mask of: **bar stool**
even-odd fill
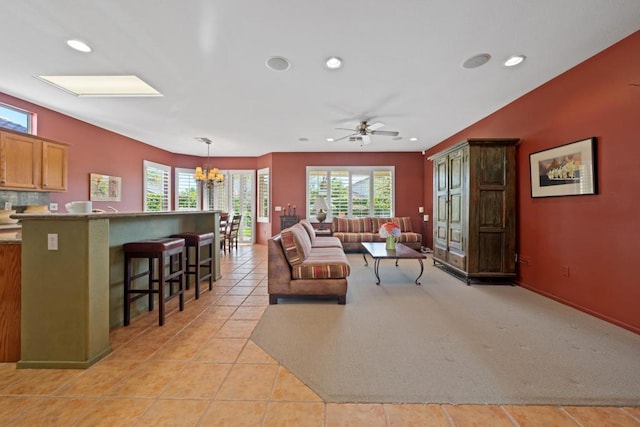
[[[175,234],[170,237],[185,239],[186,259],[186,267],[185,271],[186,279],[186,289],[189,289],[189,275],[193,275],[195,280],[195,299],[198,299],[200,295],[200,282],[208,278],[209,288],[211,292],[213,284],[213,271],[214,251],[213,247],[214,241],[214,232],[184,232],[186,233]],[[204,258],[202,252],[202,247],[208,247],[208,257]],[[194,256],[190,257],[190,248],[193,248]],[[206,274],[201,275],[201,268],[206,269]]]
[[[185,240],[181,238],[160,238],[127,243],[123,245],[125,256],[124,283],[124,326],[130,325],[130,307],[132,302],[148,294],[148,310],[152,312],[154,305],[154,294],[158,294],[159,314],[159,326],[163,326],[165,318],[165,303],[177,296],[179,297],[179,308],[182,312],[184,308],[184,281],[183,254],[185,246]],[[138,258],[148,258],[148,270],[132,275],[132,260]],[[135,280],[148,275],[148,289],[135,289],[131,286]],[[169,274],[167,275],[165,269],[165,257],[169,257]],[[165,297],[165,284],[169,284],[169,294]],[[154,261],[157,260],[157,274],[155,274]],[[175,266],[174,257],[177,257],[177,270]],[[177,290],[172,289],[177,283]],[[153,285],[157,283],[157,290]]]

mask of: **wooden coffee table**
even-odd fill
[[[420,285],[419,280],[423,273],[424,267],[422,260],[427,256],[402,244],[398,243],[397,242],[395,251],[386,249],[386,242],[360,242],[366,252],[362,252],[366,267],[368,264],[366,256],[367,252],[374,260],[374,270],[377,280],[376,284],[380,285],[379,266],[381,259],[395,259],[396,261],[395,265],[398,266],[398,259],[418,259],[421,269],[419,274],[415,281],[416,285]]]

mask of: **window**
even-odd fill
[[[175,181],[176,185],[175,194],[175,202],[176,210],[198,210],[200,205],[199,195],[197,182],[194,176],[195,171],[192,169],[188,169],[176,168],[175,173]]]
[[[394,212],[394,166],[383,167],[307,167],[307,180],[308,184],[307,201],[307,207],[308,217],[314,218],[316,212],[314,205],[316,198],[320,196],[326,197],[329,210],[327,214],[328,220],[334,216],[363,217],[369,216],[392,217]]]
[[[257,177],[257,181],[258,183],[257,188],[258,192],[257,197],[258,203],[257,222],[269,222],[269,214],[270,210],[269,201],[269,168],[258,170]]]
[[[7,104],[0,103],[0,127],[3,128],[29,133],[34,133],[33,121],[35,114],[31,112],[7,105]]]
[[[143,161],[144,179],[144,187],[143,185],[144,198],[143,203],[144,211],[170,211],[171,170],[170,166],[154,163],[147,160]]]
[[[205,201],[204,205],[206,210],[216,210],[229,213],[228,191],[229,181],[229,173],[221,170],[220,172],[225,176],[224,182],[208,187],[205,185],[204,195],[205,193]]]

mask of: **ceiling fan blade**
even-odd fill
[[[399,134],[399,132],[395,131],[373,131],[370,133],[374,135],[391,136],[398,136]]]
[[[352,137],[358,134],[356,133],[348,135],[347,135],[334,140],[333,142],[341,141],[341,140]]]
[[[353,132],[355,130],[352,128],[334,128],[337,130],[345,130]]]
[[[371,131],[373,131],[382,127],[385,126],[384,123],[380,122],[377,122],[367,126],[367,129]]]

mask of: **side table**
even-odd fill
[[[332,236],[332,230],[330,229],[315,229],[316,236]]]
[[[288,228],[299,222],[299,216],[295,215],[281,215],[281,230],[287,228]]]

